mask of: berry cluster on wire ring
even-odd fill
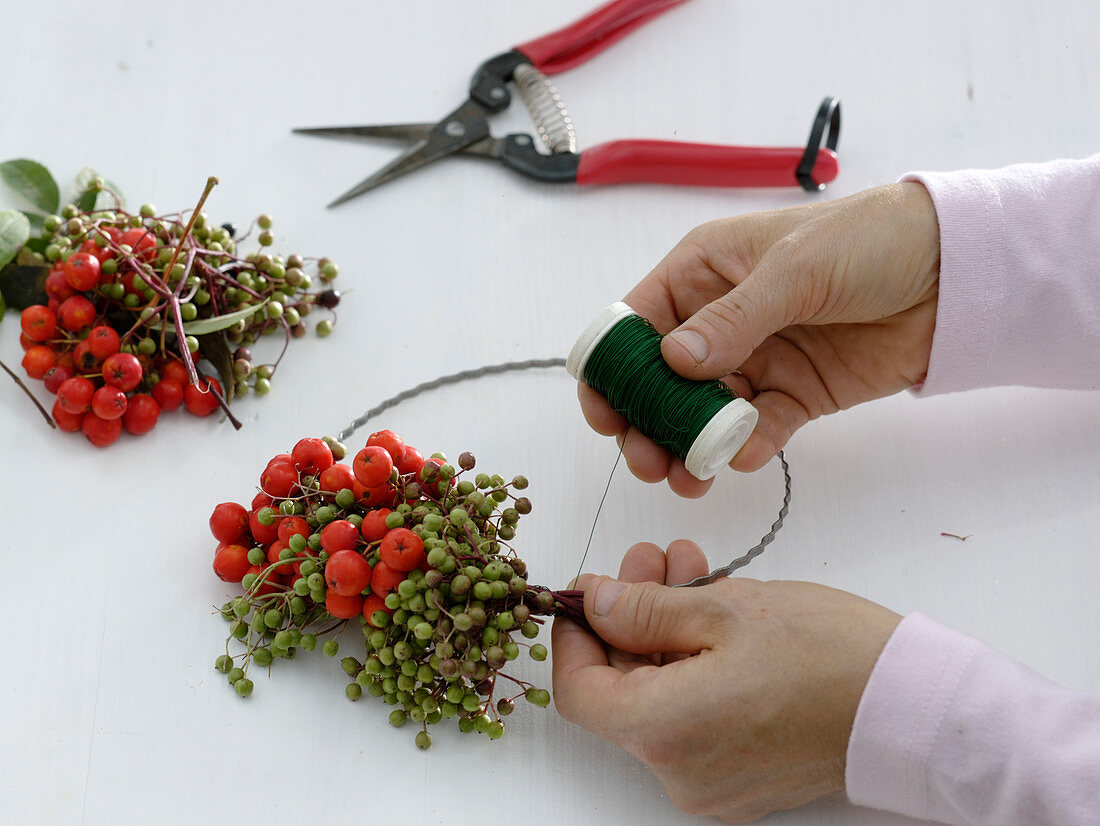
[[[302,438],[289,454],[276,455],[261,473],[259,491],[248,508],[233,502],[218,504],[210,518],[210,529],[218,543],[212,567],[221,580],[241,583],[245,592],[222,605],[221,614],[231,625],[226,651],[214,664],[243,698],[254,691],[249,670],[318,646],[331,657],[340,651],[335,635],[349,625],[362,628],[362,656],[344,656],[341,666],[350,678],[345,696],[358,701],[364,692],[394,707],[389,718],[394,727],[412,721],[421,725],[415,743],[426,750],[432,744],[427,725],[455,717],[461,730],[501,737],[505,719],[521,697],[540,708],[549,705],[550,693],[502,671],[524,648],[534,660],[545,660],[547,648],[534,642],[544,618],[560,607],[551,591],[527,583],[527,567],[510,545],[520,517],[532,509],[528,499],[514,493],[527,487],[527,479],[474,474],[475,456],[463,452],[455,468],[439,453],[427,459],[390,430],[373,433],[348,465],[344,445],[330,439]],[[244,652],[230,653],[235,639]]]
[[[227,372],[231,362],[234,394],[266,394],[282,355],[272,364],[254,364],[249,348],[259,337],[282,331],[287,342],[306,333],[304,317],[317,307],[333,312],[340,294],[328,286],[338,273],[337,266],[327,259],[309,261],[296,253],[285,258],[263,251],[274,242],[269,215],[257,218],[259,251],[238,256],[239,238],[233,225],[213,226],[205,212],[159,215],[153,206],[144,204],[136,215],[126,212],[119,203],[116,209],[84,211],[71,204],[44,222],[46,247],[42,256],[51,268],[44,282],[48,303],[24,308],[21,318],[24,371],[57,396],[51,415],[62,430],[81,431],[97,446],[108,446],[125,430],[137,436],[154,428],[160,413],[182,406],[197,416],[208,416],[220,407],[228,413],[227,396],[219,379],[198,370],[199,363],[216,359],[206,348],[221,351]],[[317,322],[316,332],[324,337],[332,331],[332,317]],[[205,321],[215,329],[193,335],[187,332]],[[310,292],[315,276],[323,289]]]

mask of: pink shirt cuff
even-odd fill
[[[1095,389],[1100,385],[1100,154],[1086,159],[1011,166],[1004,169],[909,173],[901,179],[923,183],[934,201],[940,228],[941,264],[936,325],[926,380],[914,392],[927,395],[984,387],[1019,385],[1058,388]]]
[[[1059,687],[1019,663],[958,632],[944,627],[916,612],[903,619],[880,656],[860,702],[848,748],[845,786],[852,802],[917,818],[955,824],[998,824],[1002,826],[1064,826],[1100,823],[1100,698]]]

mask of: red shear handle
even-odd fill
[[[658,15],[687,0],[614,0],[564,28],[514,48],[525,55],[537,69],[548,75],[566,70],[582,63]]]
[[[652,140],[620,140],[606,143],[582,151],[575,181],[581,185],[613,184],[633,182],[701,186],[746,187],[773,187],[797,185],[796,170],[805,152],[804,148],[741,147]],[[839,168],[836,154],[831,149],[819,149],[812,176],[816,183],[826,183],[836,178]]]

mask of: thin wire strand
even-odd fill
[[[623,447],[620,445],[619,451],[612,469],[596,512],[584,552],[580,561],[574,581],[579,578],[588,554],[601,511],[608,494],[615,473],[623,454]]]
[[[369,420],[405,401],[437,388],[486,376],[530,369],[564,367],[566,359],[551,358],[508,362],[462,371],[419,384],[383,401],[357,418],[337,436],[342,443]],[[784,474],[785,488],[783,502],[777,518],[760,542],[742,556],[708,574],[675,587],[690,587],[708,584],[727,576],[752,561],[774,540],[788,513],[791,497],[791,478],[788,464],[782,451],[777,454]],[[621,447],[595,518],[597,521],[623,451]],[[590,546],[596,525],[595,519],[588,541]],[[585,560],[582,556],[581,568]],[[589,550],[586,545],[585,556]]]

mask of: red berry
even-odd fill
[[[336,463],[320,473],[319,483],[322,490],[334,494],[343,489],[352,489],[355,477],[351,468],[347,465]]]
[[[154,428],[159,418],[160,406],[152,396],[142,393],[130,395],[128,402],[128,407],[123,417],[123,427],[130,433],[134,435],[143,435]]]
[[[393,485],[387,483],[380,486],[368,489],[360,485],[354,489],[358,503],[367,508],[388,508],[396,504],[397,492]]]
[[[311,533],[311,528],[304,518],[296,516],[283,518],[279,523],[278,534],[278,540],[288,545],[292,536],[299,535],[308,540]]]
[[[47,391],[56,395],[62,383],[66,380],[74,375],[73,367],[70,365],[59,363],[55,360],[54,366],[50,368],[42,378]]]
[[[260,480],[260,487],[263,492],[275,498],[286,498],[298,483],[299,479],[298,471],[290,464],[285,462],[276,462],[269,465],[261,475]]]
[[[256,542],[263,545],[267,545],[278,540],[278,518],[270,525],[264,525],[259,521],[258,514],[261,508],[254,508],[249,514],[249,531]]]
[[[371,578],[371,567],[365,558],[355,550],[339,550],[331,555],[325,565],[324,574],[330,593],[334,592],[340,596],[349,597],[359,594],[369,585]]]
[[[20,317],[20,323],[24,335],[33,342],[44,342],[54,337],[57,325],[57,319],[55,313],[46,306],[42,305],[30,305],[23,310]]]
[[[60,429],[67,432],[80,432],[82,425],[83,417],[83,413],[72,413],[61,407],[60,401],[55,401],[51,411],[52,417]]]
[[[151,260],[156,254],[157,243],[156,238],[151,231],[138,227],[125,231],[117,243],[121,245],[127,245],[131,247],[136,258],[147,261]]]
[[[176,409],[183,403],[184,395],[184,386],[178,382],[170,379],[163,378],[152,388],[152,395],[162,410],[170,411]]]
[[[228,582],[240,582],[251,567],[248,558],[248,549],[241,544],[224,544],[216,551],[213,562],[213,570],[221,580]]]
[[[389,530],[385,524],[385,519],[392,512],[388,507],[379,509],[368,511],[363,517],[360,529],[361,535],[368,543],[375,542],[381,540]]]
[[[120,347],[120,336],[112,327],[101,325],[91,329],[87,339],[92,354],[101,361],[118,352]]]
[[[216,394],[220,395],[222,391],[221,385],[216,379],[202,376],[197,383],[188,384],[184,389],[184,407],[192,414],[198,416],[208,416],[220,407]]]
[[[402,439],[392,431],[387,429],[373,433],[366,441],[366,446],[372,446],[377,445],[382,447],[387,450],[396,465],[404,458],[406,447]]]
[[[96,388],[90,380],[82,376],[74,376],[62,382],[58,390],[58,400],[62,408],[69,413],[76,414],[85,413],[90,407],[92,398]]]
[[[86,339],[78,342],[72,352],[75,367],[81,372],[88,373],[99,372],[100,368],[100,362],[91,352],[90,344]]]
[[[126,412],[128,404],[126,394],[120,389],[107,384],[96,390],[92,397],[91,408],[96,415],[103,419],[118,419]]]
[[[54,269],[47,276],[44,283],[45,291],[49,299],[62,302],[77,292],[69,285],[65,278],[63,269]]]
[[[360,483],[369,488],[379,486],[388,480],[393,470],[393,460],[390,454],[385,448],[378,445],[364,447],[354,458],[352,466],[355,477]]]
[[[362,614],[367,623],[374,627],[378,628],[385,627],[385,623],[376,623],[374,619],[375,612],[382,611],[390,615],[394,612],[385,605],[384,598],[375,593],[372,593],[364,599],[362,610]]]
[[[321,547],[331,554],[341,550],[353,550],[357,547],[360,537],[359,529],[353,524],[346,520],[336,520],[324,526],[320,532]]]
[[[21,331],[19,337],[20,344],[23,350],[25,351],[31,347],[38,343],[31,339],[26,336],[26,334]]]
[[[97,447],[105,447],[116,441],[122,432],[122,423],[118,418],[112,419],[103,419],[92,411],[88,411],[84,415],[81,428],[88,440]]]
[[[209,519],[209,526],[212,534],[219,542],[227,544],[234,543],[245,535],[248,529],[248,511],[238,503],[232,502],[227,502],[216,505]]]
[[[395,590],[406,577],[405,571],[393,569],[383,561],[379,561],[374,566],[371,579],[371,589],[374,594],[384,597]]]
[[[316,438],[303,438],[294,447],[291,454],[293,462],[300,471],[307,474],[315,474],[325,470],[332,465],[334,460],[330,448],[323,440]]]
[[[50,347],[43,345],[35,345],[26,350],[21,363],[27,374],[33,379],[43,379],[46,375],[55,365],[55,353]]]
[[[102,247],[98,246],[94,241],[89,239],[80,245],[80,252],[89,254],[95,257],[101,266],[104,261],[115,257],[114,251],[106,246]],[[101,272],[100,283],[103,283],[110,277],[105,275]],[[120,235],[116,229],[116,235]]]
[[[64,263],[64,277],[68,284],[75,290],[79,292],[90,290],[97,286],[100,280],[100,262],[97,257],[87,252],[76,252],[69,256]]]
[[[330,615],[338,619],[350,619],[361,614],[363,598],[359,593],[351,596],[341,596],[329,589],[326,593],[326,609]]]
[[[91,301],[82,295],[76,294],[64,300],[59,307],[57,314],[58,323],[63,329],[73,332],[79,331],[93,323],[96,317],[96,310]]]
[[[396,464],[398,471],[401,475],[414,474],[418,474],[424,463],[424,457],[418,450],[406,445],[404,457]]]
[[[258,492],[251,501],[250,508],[253,510],[258,510],[264,507],[268,507],[272,506],[274,501],[272,497],[262,492]]]
[[[286,543],[277,540],[268,547],[266,556],[269,563],[275,565],[279,563],[281,552],[288,547]],[[290,566],[288,560],[288,564],[276,569],[281,573],[285,573],[289,571]]]
[[[182,362],[173,360],[169,360],[162,364],[159,370],[162,380],[169,380],[177,382],[183,387],[190,383],[189,375],[186,368]]]
[[[142,380],[143,371],[140,363],[134,354],[116,352],[107,357],[103,362],[102,371],[105,383],[114,386],[125,392],[133,390]]]
[[[425,557],[423,540],[409,529],[402,527],[392,529],[383,537],[380,548],[381,561],[394,570],[409,571],[415,568]]]

